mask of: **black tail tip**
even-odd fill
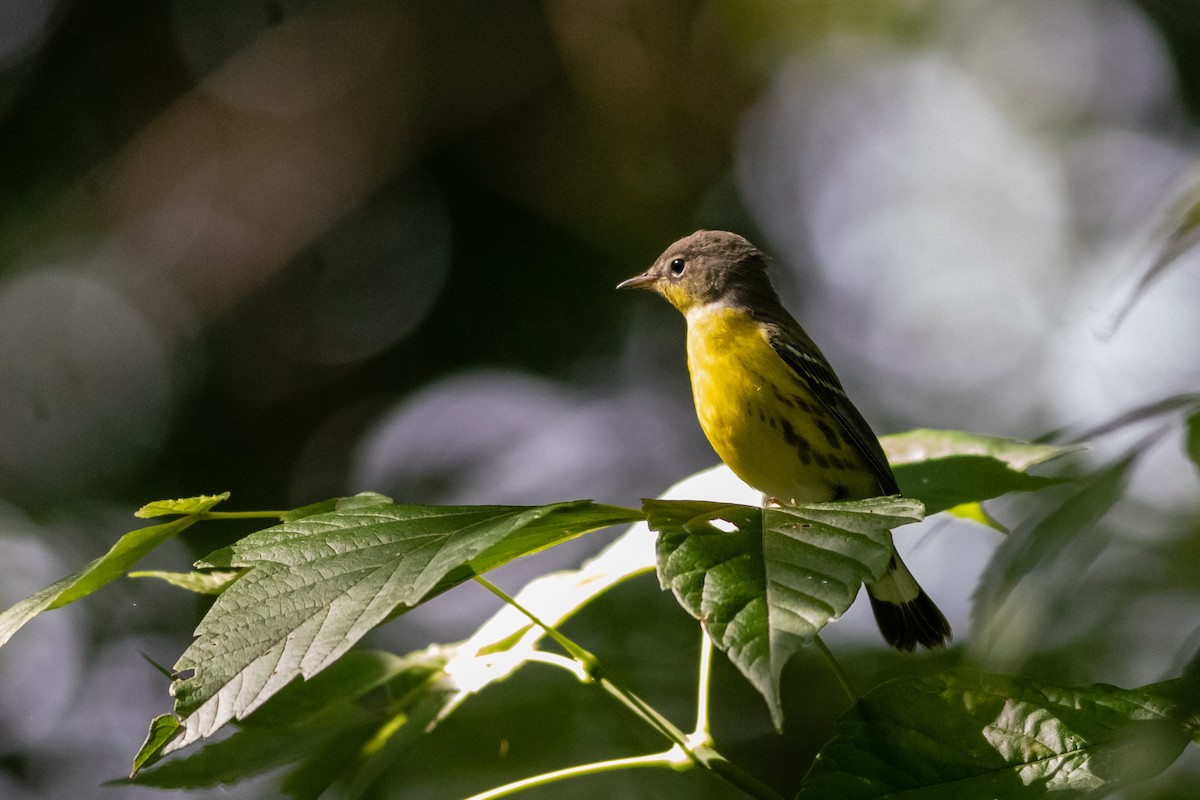
[[[911,652],[919,645],[929,649],[935,649],[944,646],[952,637],[950,625],[942,613],[923,590],[914,600],[899,604],[879,599],[869,594],[874,615],[881,634],[890,646],[900,651]]]

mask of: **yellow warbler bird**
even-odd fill
[[[794,504],[899,494],[898,486],[877,438],[845,393],[831,366],[804,330],[785,309],[771,283],[764,254],[742,236],[722,231],[699,231],[672,244],[647,271],[620,284],[617,288],[642,287],[660,294],[686,317],[688,363],[698,421],[716,453],[737,476],[777,504]],[[944,644],[951,634],[948,622],[894,551],[887,572],[867,589],[878,626],[889,645],[908,652],[920,645],[931,648]]]

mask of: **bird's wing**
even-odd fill
[[[789,320],[775,320],[765,323],[768,341],[774,350],[825,407],[839,424],[849,443],[861,453],[876,474],[882,495],[899,494],[899,488],[878,439],[864,418],[848,397],[834,371],[815,344],[796,322]]]

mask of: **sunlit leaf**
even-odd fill
[[[169,746],[173,750],[212,733],[231,720],[243,718],[298,676],[312,677],[333,662],[376,625],[475,574],[597,528],[641,519],[639,512],[580,501],[537,507],[440,507],[370,503],[295,520],[253,534],[208,556],[198,567],[252,569],[219,596],[195,632],[197,638],[176,664],[176,671],[193,673],[172,686],[177,708],[187,730]]]
[[[753,507],[694,501],[645,501],[649,526],[659,531],[658,564],[662,586],[671,588],[685,609],[703,623],[711,638],[764,697],[777,727],[783,724],[778,681],[784,665],[797,649],[811,641],[828,622],[840,616],[852,603],[864,581],[872,582],[884,573],[892,553],[891,528],[922,519],[920,502],[897,497],[761,509]]]
[[[981,502],[968,502],[944,510],[949,515],[975,522],[1003,533],[1008,533],[1007,528],[990,515],[983,506]]]
[[[372,787],[387,775],[390,766],[468,698],[508,676],[536,654],[542,631],[513,607],[505,605],[461,645],[441,645],[404,658],[414,667],[395,674],[385,686],[389,700],[382,706],[374,700],[367,705],[378,713],[366,714],[364,709],[334,710],[343,701],[363,693],[358,689],[371,680],[369,671],[354,670],[361,678],[346,678],[343,669],[366,657],[394,661],[396,656],[353,650],[310,680],[291,683],[243,721],[233,736],[187,755],[176,756],[139,775],[135,783],[165,787],[198,788],[220,781],[232,782],[267,770],[288,768],[283,787],[292,798],[315,798],[335,780],[343,783],[342,797],[371,796]],[[556,572],[532,580],[516,596],[522,605],[555,626],[618,582],[653,569],[653,538],[647,531],[634,529],[626,533],[576,570]]]
[[[1029,442],[952,430],[930,429],[917,429],[910,431],[880,437],[880,441],[892,467],[961,455],[987,456],[1002,462],[1013,470],[1024,471],[1033,466],[1082,449],[1076,445],[1062,446]]]
[[[1083,688],[1058,687],[1023,678],[962,671],[889,681],[869,693],[838,721],[834,737],[822,750],[805,779],[798,800],[872,800],[902,797],[914,800],[957,800],[961,798],[1023,799],[1052,793],[1055,798],[1094,796],[1124,784],[1153,776],[1173,762],[1196,731],[1195,722],[1177,700],[1180,687],[1178,680],[1129,691],[1101,684]]]
[[[31,596],[0,613],[0,646],[8,641],[12,635],[31,619],[44,611],[61,607],[90,594],[123,574],[149,552],[189,527],[197,520],[194,516],[185,516],[167,523],[140,528],[123,535],[106,554],[94,560],[78,571],[48,586]]]
[[[350,510],[372,505],[382,505],[391,504],[394,500],[384,495],[373,492],[362,492],[351,496],[335,497],[320,501],[284,512],[281,517],[281,522],[288,522],[298,520],[308,516],[340,510]]]
[[[188,572],[155,571],[132,571],[127,574],[131,578],[149,578],[161,580],[179,588],[200,594],[213,595],[220,594],[243,574],[243,570],[200,570]]]
[[[335,502],[335,510],[348,511],[376,506],[390,505],[394,503],[390,497],[376,492],[361,492],[354,495],[338,498]]]
[[[209,510],[230,497],[230,492],[225,492],[218,495],[204,495],[187,498],[154,501],[143,506],[133,515],[144,519],[162,516],[198,514]]]

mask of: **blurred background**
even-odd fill
[[[879,433],[935,426],[1024,438],[1091,428],[1200,384],[1200,263],[1186,252],[1127,306],[1197,177],[1200,8],[1186,0],[867,0],[556,0],[485,3],[466,0],[174,0],[152,3],[43,0],[0,5],[0,607],[6,607],[104,552],[146,500],[231,490],[230,508],[285,508],[366,489],[428,503],[538,503],[583,497],[630,506],[716,461],[692,416],[679,315],[653,296],[612,291],[678,237],[705,226],[747,234],[776,258],[778,285]],[[938,658],[1074,681],[1135,685],[1174,676],[1200,643],[1200,544],[1196,472],[1184,457],[1180,421],[1166,414],[1102,437],[1075,465],[1100,464],[1142,441],[1122,502],[1096,529],[1089,558],[1046,570],[1028,589],[1048,611],[1018,639],[972,631],[971,593],[1001,534],[936,518],[905,539],[913,566],[955,624],[959,646]],[[166,682],[139,654],[169,665],[186,646],[203,604],[172,589],[127,579],[76,606],[37,619],[0,652],[0,798],[161,797],[169,793],[96,786],[125,772],[152,715],[169,709]],[[470,703],[398,769],[388,791],[403,797],[458,797],[536,771],[660,746],[609,703],[559,675],[530,671]],[[649,578],[621,588],[576,622],[576,633],[633,687],[682,722],[690,715],[695,628]],[[782,789],[795,786],[843,703],[821,665],[802,656],[785,677],[792,730],[776,738],[761,702],[724,663],[718,669],[717,744]],[[495,604],[467,587],[387,627],[373,643],[400,651],[466,636]],[[727,796],[708,776],[640,772],[592,779],[531,796]],[[864,684],[921,663],[884,653],[858,606],[829,638]],[[152,565],[177,569],[246,530],[215,526],[155,554]],[[511,587],[544,570],[573,564],[606,541],[600,534],[504,572]],[[1133,797],[1194,797],[1200,766],[1190,754]],[[277,797],[271,777],[211,793],[211,797]],[[1038,509],[1008,500],[995,513],[1016,530]]]

